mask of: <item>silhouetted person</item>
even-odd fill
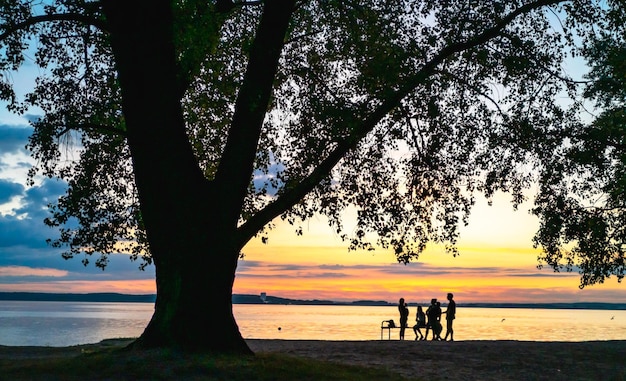
[[[433,333],[434,335],[433,340],[441,340],[441,336],[440,335],[442,331],[441,317],[442,313],[441,307],[441,303],[437,301],[435,304],[433,314],[435,318],[433,324]]]
[[[405,329],[407,326],[409,311],[406,303],[405,302],[404,298],[400,298],[398,307],[400,315],[400,340],[404,340]]]
[[[423,339],[427,339],[429,331],[432,329],[433,331],[433,337],[436,337],[435,331],[436,323],[435,309],[436,307],[437,299],[431,299],[431,305],[427,308],[426,313],[425,313],[428,319],[426,326],[426,333]]]
[[[424,340],[425,336],[421,332],[420,328],[425,328],[426,326],[426,316],[422,308],[422,306],[418,306],[417,308],[416,319],[416,324],[413,328],[414,332],[416,336],[415,340],[418,340],[418,332],[419,334],[419,340]]]
[[[447,297],[449,302],[448,305],[446,312],[445,310],[447,325],[447,331],[444,340],[447,340],[449,334],[450,336],[450,341],[454,341],[453,336],[454,331],[453,330],[453,322],[455,318],[456,310],[456,304],[453,298],[453,294],[448,292]]]

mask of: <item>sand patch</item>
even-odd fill
[[[428,341],[322,341],[282,340],[248,340],[250,347],[257,352],[270,352],[281,353],[343,363],[385,368],[401,374],[410,379],[419,378],[425,380],[551,380],[626,380],[626,341],[570,342],[479,341],[436,342]]]

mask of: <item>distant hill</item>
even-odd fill
[[[373,306],[383,306],[396,305],[385,301],[375,301],[363,300],[348,302],[341,302],[329,300],[321,300],[315,299],[311,300],[291,299],[267,295],[265,298],[265,302],[261,299],[260,295],[242,294],[234,294],[232,299],[234,304],[274,304],[287,305],[291,304],[296,305],[350,305]]]
[[[541,309],[583,309],[606,310],[626,310],[626,303],[612,303],[590,302],[578,302],[574,303],[500,303],[496,304],[484,303],[465,303],[461,305],[464,307],[489,308],[518,308]]]
[[[0,300],[25,301],[54,301],[77,302],[141,302],[154,303],[156,299],[156,294],[145,294],[141,295],[114,293],[86,293],[82,294],[76,293],[45,293],[23,292],[0,292]]]
[[[143,294],[139,295],[115,293],[44,293],[22,292],[0,292],[0,300],[21,301],[50,301],[73,302],[111,302],[118,303],[129,302],[154,303],[156,299],[156,294]],[[393,306],[397,304],[384,301],[361,300],[349,302],[340,302],[329,300],[320,300],[316,299],[310,300],[291,299],[267,295],[264,302],[259,295],[247,294],[234,294],[232,300],[234,304],[312,305],[371,306]],[[622,310],[626,310],[626,303],[577,302],[579,303],[458,303],[458,307],[493,308],[569,309]],[[418,303],[410,303],[409,306],[415,307]],[[423,307],[429,304],[424,302]]]

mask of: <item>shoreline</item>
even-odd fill
[[[437,341],[382,341],[378,340],[355,341],[293,340],[265,339],[247,339],[247,343],[256,354],[277,354],[300,357],[345,364],[386,369],[410,379],[462,381],[470,380],[626,380],[626,340],[571,342],[556,342],[481,340],[447,342]],[[0,346],[0,360],[43,360],[57,358],[71,358],[105,349],[122,348],[133,339],[109,339],[99,343],[65,347],[36,347]]]
[[[108,292],[94,293],[57,293],[35,292],[16,292],[0,291],[0,301],[47,302],[127,303],[155,303],[157,294],[128,294]],[[342,301],[310,299],[293,299],[267,295],[263,301],[259,295],[243,294],[233,294],[232,302],[236,305],[304,305],[337,306],[396,307],[398,303],[379,300],[364,300]],[[459,307],[470,308],[521,308],[544,309],[589,310],[606,310],[619,311],[626,310],[626,303],[585,301],[577,302],[549,302],[543,303],[521,302],[514,303],[508,302],[496,302],[492,303],[476,302],[470,302],[458,304]],[[408,303],[408,307],[415,307],[419,305],[426,306],[430,304],[427,300],[419,303],[413,302]],[[447,306],[447,302],[443,301],[441,306]]]

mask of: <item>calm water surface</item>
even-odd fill
[[[31,345],[44,346],[64,346],[99,342],[105,338],[136,337],[142,333],[153,312],[153,304],[145,303],[98,303],[76,302],[37,302],[15,301],[0,301],[0,345],[27,346]]]
[[[49,346],[62,346],[93,343],[109,338],[136,337],[142,333],[153,312],[153,305],[148,303],[29,302],[9,301],[0,301],[0,345],[24,346],[28,345]],[[455,340],[520,340],[553,341],[626,340],[626,311],[522,309],[465,308],[459,305],[455,322]],[[396,307],[267,305],[234,305],[234,312],[242,334],[244,338],[267,339],[375,340],[381,340],[380,324],[382,320],[394,319],[398,323],[398,313]],[[415,307],[410,307],[409,323],[413,324],[415,317]],[[399,330],[392,330],[392,339],[397,339]],[[407,339],[415,338],[409,329],[406,334]]]
[[[455,331],[455,340],[512,340],[557,341],[626,340],[626,311],[525,309],[511,308],[464,308],[459,304],[454,325]],[[315,306],[237,305],[234,310],[242,335],[246,338],[314,339],[337,340],[376,340],[381,338],[380,327],[382,320],[394,319],[397,325],[399,321],[399,315],[396,307],[338,306]],[[409,325],[414,325],[416,307],[410,307]],[[415,337],[411,329],[406,331],[405,338],[411,339]],[[392,330],[392,339],[398,339],[398,330]],[[388,338],[385,330],[384,339]]]

